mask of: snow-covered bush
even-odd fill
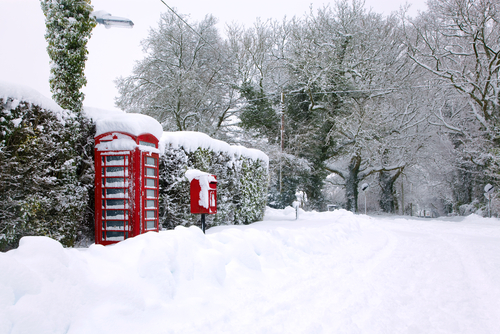
[[[93,137],[92,126],[88,121],[60,108],[47,98],[48,103],[34,102],[32,98],[20,98],[15,94],[5,94],[5,89],[0,96],[0,250],[5,250],[16,246],[21,237],[29,235],[38,235],[49,236],[68,246],[74,245],[78,238],[90,233],[93,219],[89,204],[92,200],[90,193],[93,185],[93,171],[88,167],[93,165],[91,150],[92,146],[88,139]]]
[[[160,219],[164,228],[172,228],[178,225],[187,225],[198,224],[200,216],[190,214],[190,185],[184,174],[189,169],[196,169],[216,175],[217,179],[217,215],[207,215],[207,226],[211,226],[223,224],[248,224],[262,219],[267,201],[268,175],[268,160],[266,155],[259,151],[232,146],[226,143],[211,138],[201,133],[191,132],[165,132],[161,141],[160,184]]]

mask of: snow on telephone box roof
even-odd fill
[[[161,138],[163,133],[163,129],[160,123],[152,117],[146,115],[113,111],[112,112],[91,108],[85,108],[86,114],[94,120],[96,124],[96,137],[105,133],[112,132],[122,132],[131,134],[135,136],[138,136],[142,134],[149,133],[156,137],[159,141]]]

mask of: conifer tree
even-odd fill
[[[88,52],[86,46],[92,31],[96,24],[95,19],[90,15],[93,9],[89,0],[41,0],[41,6],[45,16],[46,32],[45,37],[48,43],[47,51],[51,60],[51,70],[50,85],[53,98],[61,107],[77,112],[82,110],[84,94],[80,91],[82,87],[86,85],[86,79],[84,73],[85,64]]]

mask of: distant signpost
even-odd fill
[[[484,187],[485,195],[486,199],[487,197],[488,203],[488,217],[492,218],[491,217],[491,195],[493,194],[494,190],[494,186],[490,185],[492,184],[488,184]]]
[[[369,187],[369,184],[367,183],[363,183],[361,186],[362,191],[364,192],[365,202],[365,215],[367,214],[367,210],[366,197],[366,191]]]

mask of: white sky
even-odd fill
[[[86,66],[87,86],[83,89],[86,96],[84,105],[106,109],[115,109],[114,102],[117,91],[113,81],[120,76],[126,76],[130,74],[136,61],[143,57],[140,41],[147,37],[149,27],[156,27],[160,14],[169,10],[160,0],[93,0],[92,4],[95,10],[104,10],[114,15],[131,19],[135,25],[133,29],[106,29],[102,26],[96,27],[88,45],[89,54]],[[44,17],[38,0],[0,0],[0,80],[25,85],[35,89],[47,97],[51,96],[48,83],[49,71],[49,59],[46,52]],[[289,17],[300,16],[309,10],[309,4],[316,8],[332,2],[323,0],[298,1],[282,0],[256,0],[243,2],[226,0],[164,0],[171,7],[175,7],[178,13],[189,14],[194,21],[200,20],[207,14],[212,14],[219,19],[221,32],[225,23],[237,22],[250,27],[259,16],[262,20],[270,19],[281,19],[285,16]],[[366,6],[375,12],[387,14],[399,8],[406,0],[365,0]],[[425,0],[408,0],[412,5],[410,14],[414,15],[420,10],[426,10]]]

